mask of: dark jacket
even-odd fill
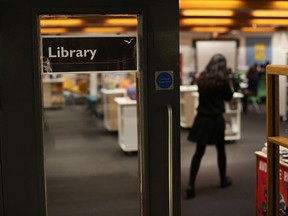
[[[197,110],[198,114],[209,115],[216,115],[223,114],[225,111],[224,101],[229,101],[232,99],[233,95],[233,91],[230,87],[228,82],[225,82],[222,89],[216,90],[212,92],[205,92],[200,89],[202,88],[199,88],[199,104]]]
[[[199,104],[197,110],[197,114],[195,118],[192,126],[188,135],[188,141],[196,142],[201,145],[213,144],[222,143],[224,142],[225,130],[225,122],[224,118],[222,114],[225,112],[225,108],[224,101],[230,101],[233,96],[233,91],[227,82],[223,86],[223,87],[218,90],[207,92],[203,92],[200,87],[199,92]]]

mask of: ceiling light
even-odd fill
[[[40,31],[41,34],[62,34],[67,32],[67,29],[65,28],[41,28]]]
[[[182,13],[183,16],[217,16],[226,17],[233,16],[234,12],[231,10],[194,10],[190,9],[192,10],[183,10]]]
[[[288,26],[288,19],[253,19],[249,22],[252,24],[261,25],[281,25]]]
[[[277,9],[275,8],[282,9],[288,9],[288,2],[286,1],[273,1],[269,4],[271,4],[271,8]]]
[[[227,25],[232,24],[235,22],[231,19],[222,19],[216,18],[214,19],[210,18],[206,19],[196,18],[184,18],[180,20],[181,25]]]
[[[124,32],[125,30],[124,28],[120,27],[109,27],[111,28],[107,27],[108,28],[104,27],[86,27],[88,28],[84,28],[83,31],[83,32],[90,33],[106,33],[110,32],[108,33],[115,32]]]
[[[40,23],[41,27],[58,26],[78,26],[83,24],[83,20],[81,19],[48,19],[46,20],[40,20]]]
[[[254,10],[253,12],[252,10],[252,15],[255,17],[287,17],[288,19],[288,10]]]
[[[256,27],[258,28],[252,27],[242,27],[240,30],[243,32],[271,32],[275,31],[275,28],[269,27]]]
[[[229,31],[229,28],[223,27],[194,27],[190,28],[190,31],[197,32],[224,32]]]
[[[109,19],[105,20],[105,24],[110,25],[128,26],[136,26],[137,24],[137,19],[128,19],[130,18],[117,19],[111,18],[113,19]]]
[[[184,0],[180,0],[179,3],[179,5],[180,9],[195,8],[204,9],[202,8],[217,9],[230,9],[243,8],[245,4],[243,1],[232,0],[230,1],[220,0],[220,1],[215,0],[213,1],[198,0],[192,1]]]

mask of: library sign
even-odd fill
[[[54,73],[77,72],[94,72],[117,71],[137,71],[137,38],[134,36],[96,37],[67,37],[59,36],[52,37],[46,36],[48,37],[42,37],[42,73]]]

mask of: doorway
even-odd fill
[[[40,15],[40,19],[42,76],[42,90],[44,125],[43,129],[44,139],[47,206],[47,215],[57,216],[64,215],[124,215],[140,215],[140,178],[138,169],[140,161],[140,151],[138,142],[137,117],[137,92],[136,79],[138,67],[137,15]]]

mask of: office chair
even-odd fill
[[[261,112],[260,105],[262,103],[262,99],[265,98],[266,98],[266,83],[265,76],[262,76],[259,80],[258,82],[257,91],[256,95],[249,95],[247,99],[247,102],[252,104],[258,114],[262,113]]]

